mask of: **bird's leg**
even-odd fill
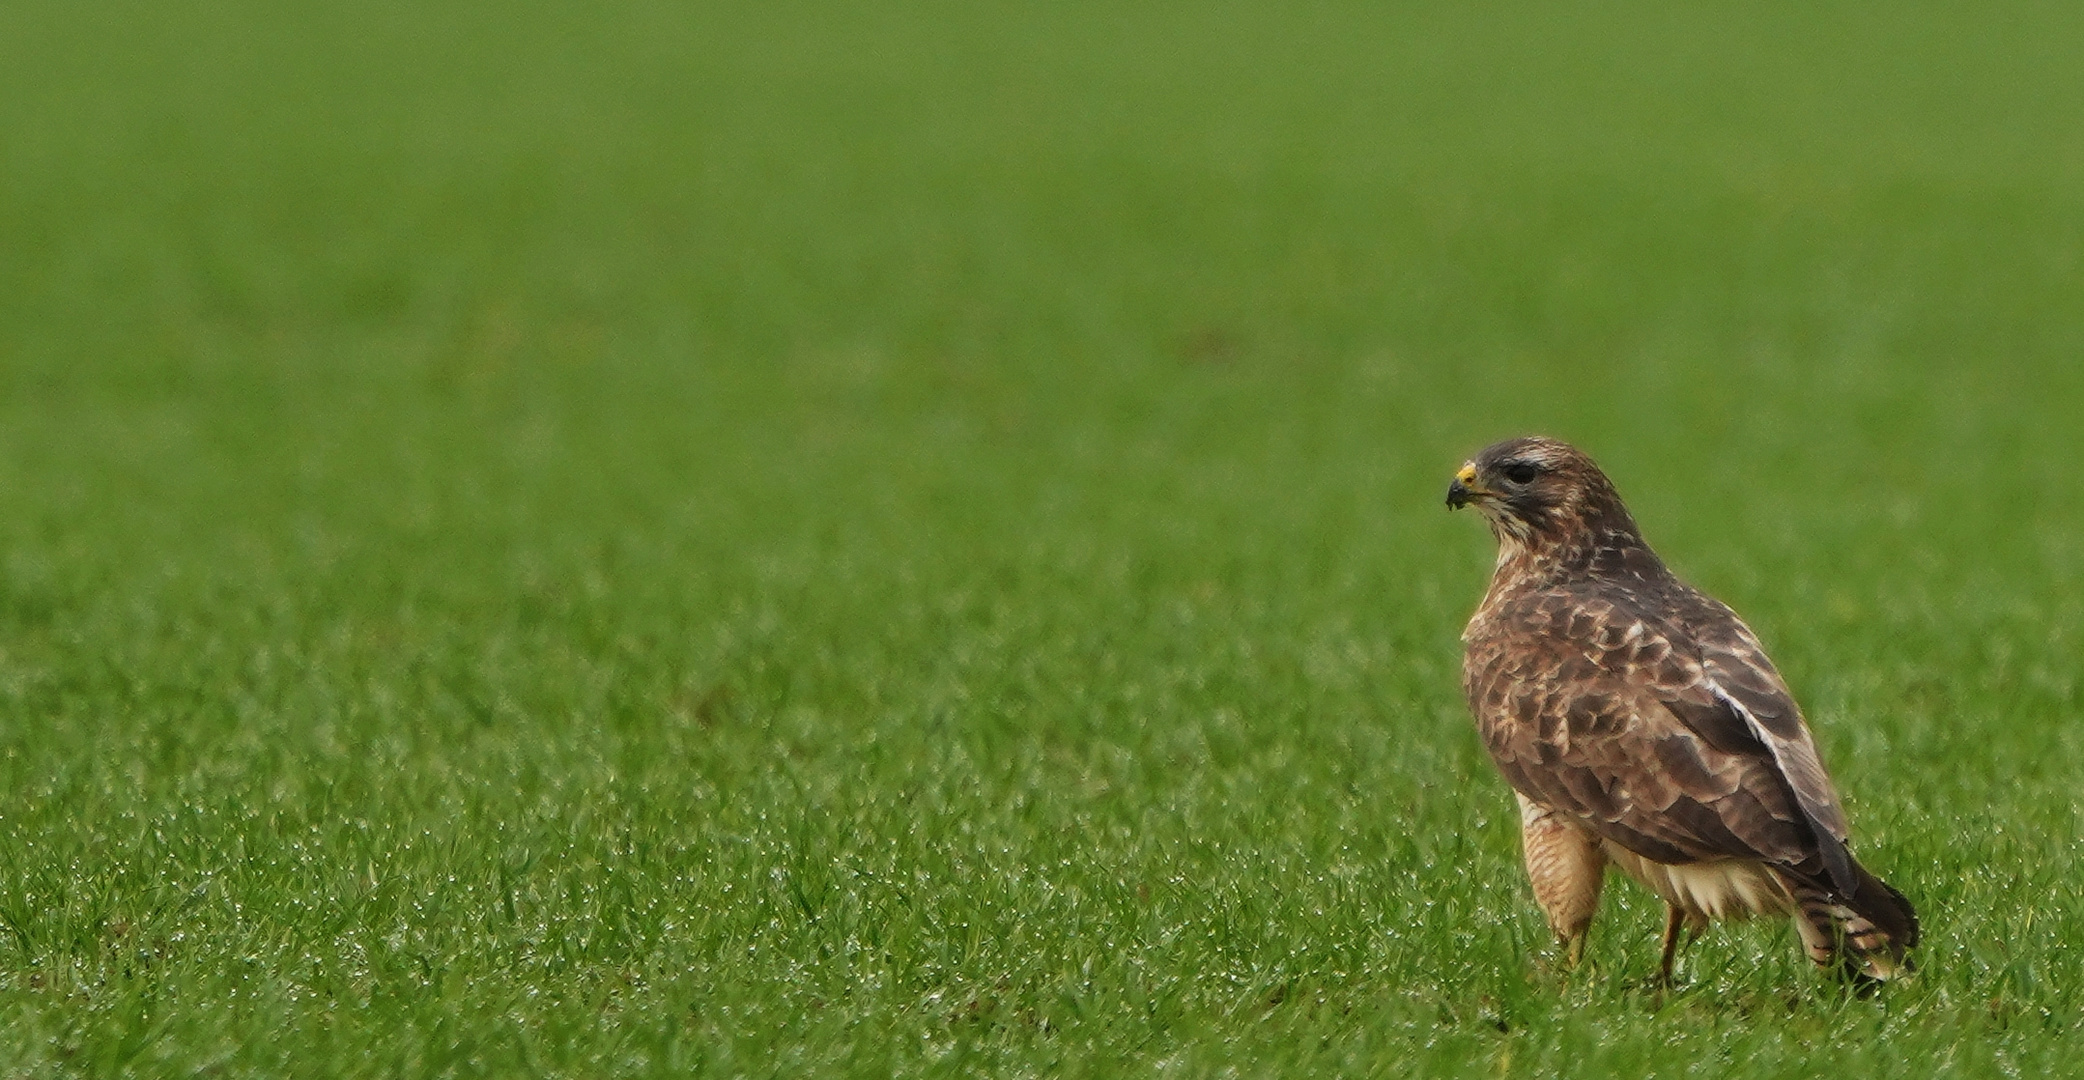
[[[1682,931],[1686,923],[1685,915],[1677,906],[1668,904],[1667,918],[1663,934],[1658,980],[1660,986],[1669,987],[1674,984],[1673,969]]]
[[[1519,794],[1523,845],[1526,865],[1534,895],[1558,941],[1565,947],[1568,967],[1577,968],[1583,954],[1588,930],[1598,905],[1606,859],[1594,834]]]

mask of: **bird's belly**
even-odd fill
[[[1731,859],[1684,864],[1664,864],[1651,861],[1608,841],[1604,846],[1610,859],[1627,875],[1699,923],[1710,920],[1739,919],[1760,915],[1792,915],[1795,903],[1777,876],[1761,862]]]

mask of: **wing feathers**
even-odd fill
[[[1834,793],[1796,712],[1791,711],[1799,741],[1768,728],[1757,716],[1710,679],[1707,686],[1725,706],[1743,719],[1767,750],[1811,826],[1829,879],[1842,895],[1850,896],[1859,885],[1845,842],[1846,827]]]
[[[1749,633],[1728,609],[1694,592],[1654,599],[1556,588],[1522,596],[1498,614],[1501,631],[1471,635],[1467,687],[1487,746],[1516,788],[1646,858],[1668,863],[1734,857],[1763,859],[1850,895],[1860,885],[1845,843],[1844,817],[1791,696]]]

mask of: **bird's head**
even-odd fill
[[[1590,458],[1567,443],[1547,437],[1529,436],[1499,442],[1485,448],[1458,470],[1446,494],[1449,509],[1474,506],[1485,518],[1502,543],[1539,549],[1620,529],[1634,535],[1636,527],[1609,480]]]

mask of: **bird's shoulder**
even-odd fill
[[[1587,736],[1654,739],[1680,734],[1705,740],[1709,751],[1754,756],[1766,754],[1744,711],[1770,729],[1795,737],[1802,727],[1799,709],[1753,633],[1727,606],[1668,574],[1651,580],[1622,582],[1591,576],[1557,579],[1495,595],[1470,626],[1463,679],[1469,702],[1493,747],[1522,735],[1580,741]]]
[[[1658,721],[1651,706],[1659,699],[1681,695],[1700,678],[1700,664],[1681,627],[1632,593],[1598,587],[1596,583],[1562,581],[1499,596],[1472,623],[1465,660],[1465,687],[1479,722],[1488,728],[1518,727],[1551,735],[1566,724],[1612,732],[1623,722]]]
[[[1584,654],[1595,663],[1629,661],[1688,652],[1692,635],[1665,587],[1578,577],[1550,580],[1494,591],[1478,610],[1464,636],[1472,659],[1514,654],[1557,659]]]
[[[1756,635],[1732,608],[1667,571],[1651,557],[1648,572],[1601,572],[1597,563],[1587,572],[1554,575],[1502,574],[1475,613],[1463,638],[1473,651],[1503,647],[1538,650],[1586,649],[1625,660],[1667,651],[1698,660],[1721,659],[1778,676]]]

